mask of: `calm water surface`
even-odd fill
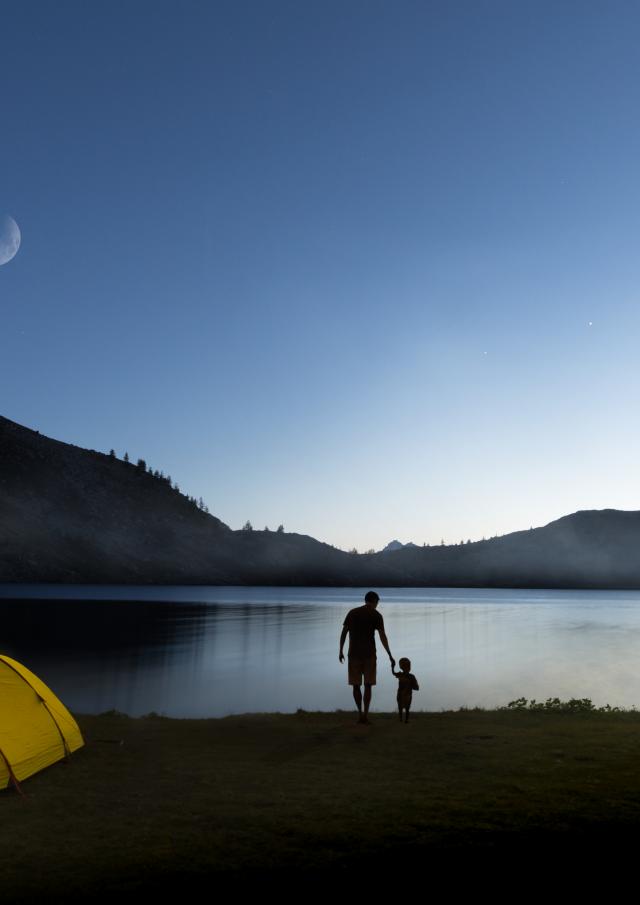
[[[338,662],[338,642],[344,616],[350,608],[361,605],[366,589],[128,586],[0,585],[0,651],[22,662],[42,678],[73,712],[97,713],[113,708],[134,715],[156,712],[179,717],[203,717],[245,712],[348,709],[353,705],[346,667]],[[414,710],[436,710],[470,706],[494,707],[521,696],[535,699],[589,697],[597,704],[640,705],[640,591],[430,589],[381,589],[381,611],[394,658],[409,657],[422,690],[414,694]],[[372,710],[394,710],[397,681],[392,677],[387,656],[378,641],[378,683],[373,692]]]

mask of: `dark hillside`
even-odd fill
[[[382,552],[365,554],[346,553],[303,534],[249,530],[233,531],[162,479],[141,467],[105,454],[54,440],[0,416],[0,582],[146,583],[377,586],[423,586],[640,588],[640,512],[608,509],[576,512],[541,527],[467,544],[427,547],[391,545]]]
[[[200,510],[167,483],[132,464],[101,453],[53,440],[0,416],[0,577],[6,581],[140,581],[169,582],[194,579],[216,549],[216,566],[208,570],[209,580],[227,581],[239,580],[231,560],[234,533],[220,520]]]

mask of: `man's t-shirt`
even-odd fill
[[[376,657],[376,650],[374,634],[376,630],[384,632],[384,625],[382,616],[377,610],[365,605],[349,611],[343,624],[349,631],[349,643],[348,656],[357,659],[367,659]]]

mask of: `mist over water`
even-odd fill
[[[345,664],[338,663],[338,645],[343,619],[350,608],[361,605],[366,588],[275,588],[0,585],[0,652],[16,658],[41,677],[73,712],[97,713],[114,708],[134,716],[154,711],[176,717],[205,717],[247,712],[351,709],[353,705]],[[413,710],[437,710],[469,706],[497,707],[515,698],[589,697],[598,705],[640,706],[640,591],[588,591],[422,588],[418,589],[380,589],[380,608],[394,658],[409,657],[421,687],[413,698]],[[372,711],[394,711],[397,682],[391,674],[387,655],[378,640],[378,683],[373,691]]]

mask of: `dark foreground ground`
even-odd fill
[[[372,726],[357,726],[351,713],[260,714],[205,720],[176,720],[153,716],[133,720],[123,715],[77,716],[87,744],[66,763],[58,763],[23,783],[24,799],[11,789],[0,792],[0,901],[140,900],[142,892],[191,894],[209,888],[212,897],[226,879],[240,892],[253,880],[277,895],[334,884],[337,891],[361,882],[372,889],[386,877],[401,891],[410,877],[438,878],[460,887],[480,866],[501,871],[519,864],[523,880],[543,865],[578,866],[581,874],[596,862],[616,873],[628,857],[636,864],[640,850],[640,713],[554,713],[495,711],[416,713],[406,726],[393,714],[372,714]]]

